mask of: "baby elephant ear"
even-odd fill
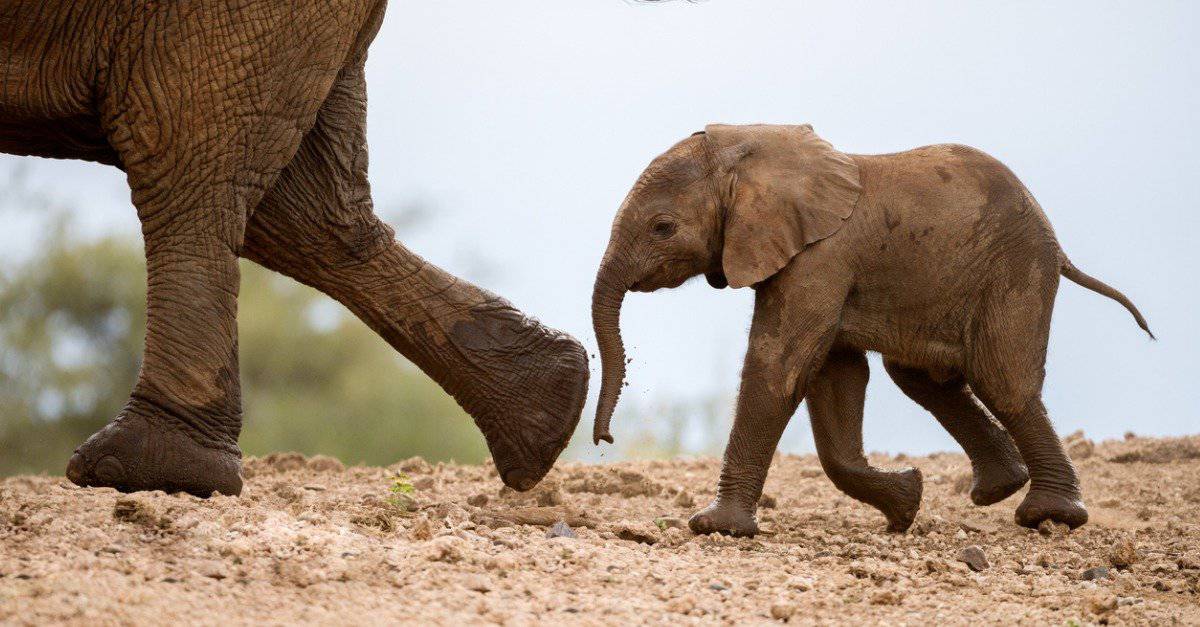
[[[759,125],[749,126],[710,125],[705,131],[719,172],[724,172],[731,184],[727,191],[722,264],[729,286],[737,288],[756,284],[774,275],[807,246],[836,233],[853,211],[861,192],[858,164],[847,155],[838,151],[815,133],[810,125],[794,126]]]

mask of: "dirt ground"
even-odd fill
[[[903,535],[885,533],[883,516],[835,491],[812,456],[780,456],[772,469],[759,517],[765,533],[752,540],[690,534],[684,521],[711,497],[720,462],[713,459],[639,462],[602,466],[563,464],[528,495],[503,489],[490,466],[431,465],[414,458],[387,468],[345,468],[333,459],[285,454],[247,460],[244,497],[200,499],[189,496],[76,488],[62,477],[14,477],[0,482],[0,622],[17,624],[74,623],[277,623],[594,624],[739,622],[939,624],[992,623],[1200,623],[1200,436],[1175,440],[1132,438],[1095,445],[1078,435],[1068,442],[1082,474],[1092,522],[1077,531],[1020,529],[1011,522],[1019,495],[991,508],[973,507],[968,500],[969,466],[961,454],[873,459],[880,466],[919,466],[926,478],[924,502],[915,526]]]

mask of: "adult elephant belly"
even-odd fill
[[[93,116],[81,115],[56,119],[33,119],[12,115],[6,115],[0,109],[0,152],[21,156],[31,156],[61,159],[78,159],[120,166],[119,160],[116,153],[108,142]]]

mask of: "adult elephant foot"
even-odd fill
[[[447,388],[473,418],[483,433],[502,481],[516,491],[530,490],[545,476],[567,445],[578,423],[587,394],[589,373],[586,353],[581,344],[569,335],[550,328],[524,315],[501,298],[474,308],[470,319],[456,323],[446,334],[451,345],[469,357],[465,376],[445,377]]]
[[[1022,526],[1036,529],[1042,521],[1049,520],[1068,525],[1072,530],[1088,522],[1088,513],[1079,495],[1065,495],[1044,490],[1031,489],[1015,513],[1015,521]]]
[[[209,497],[215,492],[228,495],[239,495],[242,488],[241,471],[241,452],[234,444],[214,448],[203,446],[178,429],[128,411],[93,435],[77,449],[68,463],[66,475],[74,483],[83,487],[110,487],[125,492],[152,490],[168,492],[185,492],[202,497]]]
[[[759,531],[755,516],[754,507],[739,506],[718,499],[704,509],[693,515],[689,521],[689,528],[696,534],[719,533],[736,537],[754,537]]]
[[[986,506],[1000,502],[1020,490],[1029,480],[1028,470],[1024,464],[1014,458],[1005,461],[978,465],[974,469],[973,485],[970,491],[970,498],[975,505]]]
[[[878,485],[874,501],[867,501],[877,507],[885,516],[888,522],[887,532],[901,533],[907,530],[912,524],[919,509],[923,490],[923,481],[920,469],[909,468],[901,471],[879,472],[873,476]]]

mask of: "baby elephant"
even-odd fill
[[[1017,524],[1033,527],[1048,519],[1076,527],[1088,521],[1076,472],[1054,432],[1040,396],[1051,316],[1060,276],[1121,303],[1149,334],[1145,320],[1125,295],[1071,265],[1039,204],[1008,168],[982,152],[961,145],[936,145],[888,155],[850,155],[837,151],[807,126],[711,126],[674,146],[647,167],[620,208],[594,287],[593,318],[604,371],[593,439],[612,442],[608,426],[625,377],[625,354],[618,323],[625,292],[673,288],[702,272],[714,288],[753,286],[756,300],[733,428],[725,454],[715,501],[689,520],[694,533],[756,534],[755,508],[778,440],[799,403],[807,398],[817,451],[824,470],[841,491],[884,512],[891,530],[902,531],[912,523],[922,494],[921,474],[916,468],[891,473],[870,466],[862,453],[862,418],[868,367],[865,351],[881,352],[887,373],[910,398],[932,413],[965,450],[975,471],[971,499],[982,506],[1003,500],[1031,480],[1031,487],[1015,514]]]

